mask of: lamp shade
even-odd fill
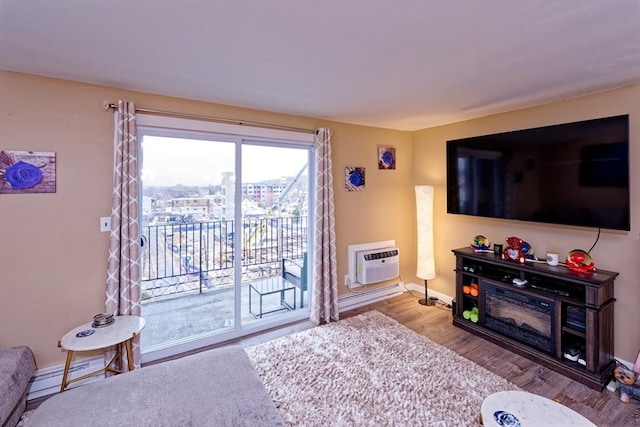
[[[417,217],[417,269],[416,276],[427,281],[436,277],[435,270],[434,254],[433,233],[433,200],[434,188],[431,186],[415,186]]]

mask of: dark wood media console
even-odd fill
[[[588,273],[575,272],[564,266],[550,266],[545,263],[531,262],[524,264],[502,259],[492,253],[476,253],[471,247],[452,250],[456,257],[456,297],[453,313],[453,324],[567,376],[596,390],[602,390],[612,378],[615,366],[614,353],[614,281],[618,273],[600,270]],[[570,348],[582,348],[581,363],[564,358],[564,353]],[[478,296],[463,293],[463,287],[477,284]],[[464,318],[473,307],[477,307],[477,322]],[[523,286],[515,286],[512,279],[522,279],[528,282]]]

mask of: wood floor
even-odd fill
[[[622,403],[619,399],[619,393],[606,391],[598,392],[564,376],[452,325],[451,311],[443,306],[426,307],[417,303],[417,298],[407,292],[400,296],[341,313],[339,318],[348,318],[370,310],[377,310],[416,332],[478,364],[519,386],[524,390],[555,400],[585,416],[598,426],[640,426],[640,400],[631,399],[630,403]],[[235,344],[245,347],[254,345],[314,327],[310,320],[298,323],[240,339],[200,349],[191,353],[230,344]],[[29,402],[28,409],[35,409],[46,397]],[[182,354],[171,358],[181,357],[186,354]]]
[[[407,293],[400,296],[339,314],[341,318],[346,318],[371,310],[377,310],[416,332],[423,335],[519,386],[524,390],[552,399],[578,412],[599,426],[640,426],[640,401],[633,399],[628,403],[622,403],[619,399],[619,393],[606,390],[598,392],[562,375],[502,348],[501,347],[453,326],[451,312],[442,305],[435,307],[426,307],[417,303],[417,299]]]

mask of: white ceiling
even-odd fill
[[[73,80],[218,103],[392,129],[414,130],[633,84],[640,84],[640,0],[245,0],[0,0],[0,69]]]

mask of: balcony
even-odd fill
[[[234,278],[236,266],[236,256],[240,255],[241,285],[241,320],[243,324],[254,321],[256,317],[249,312],[249,284],[272,280],[282,280],[282,259],[302,260],[306,251],[308,231],[306,218],[275,218],[263,217],[244,219],[240,227],[236,227],[235,221],[213,221],[178,224],[146,225],[142,227],[142,273],[141,288],[142,314],[148,321],[142,337],[143,350],[165,343],[232,328],[234,319]],[[280,306],[279,295],[264,296],[263,312],[270,311]],[[297,302],[294,309],[300,309],[300,293],[298,288],[285,294],[291,304],[294,291]],[[252,311],[256,313],[257,295],[253,292]],[[304,295],[306,308],[309,296],[307,291]],[[236,251],[235,244],[240,241],[240,250]]]

